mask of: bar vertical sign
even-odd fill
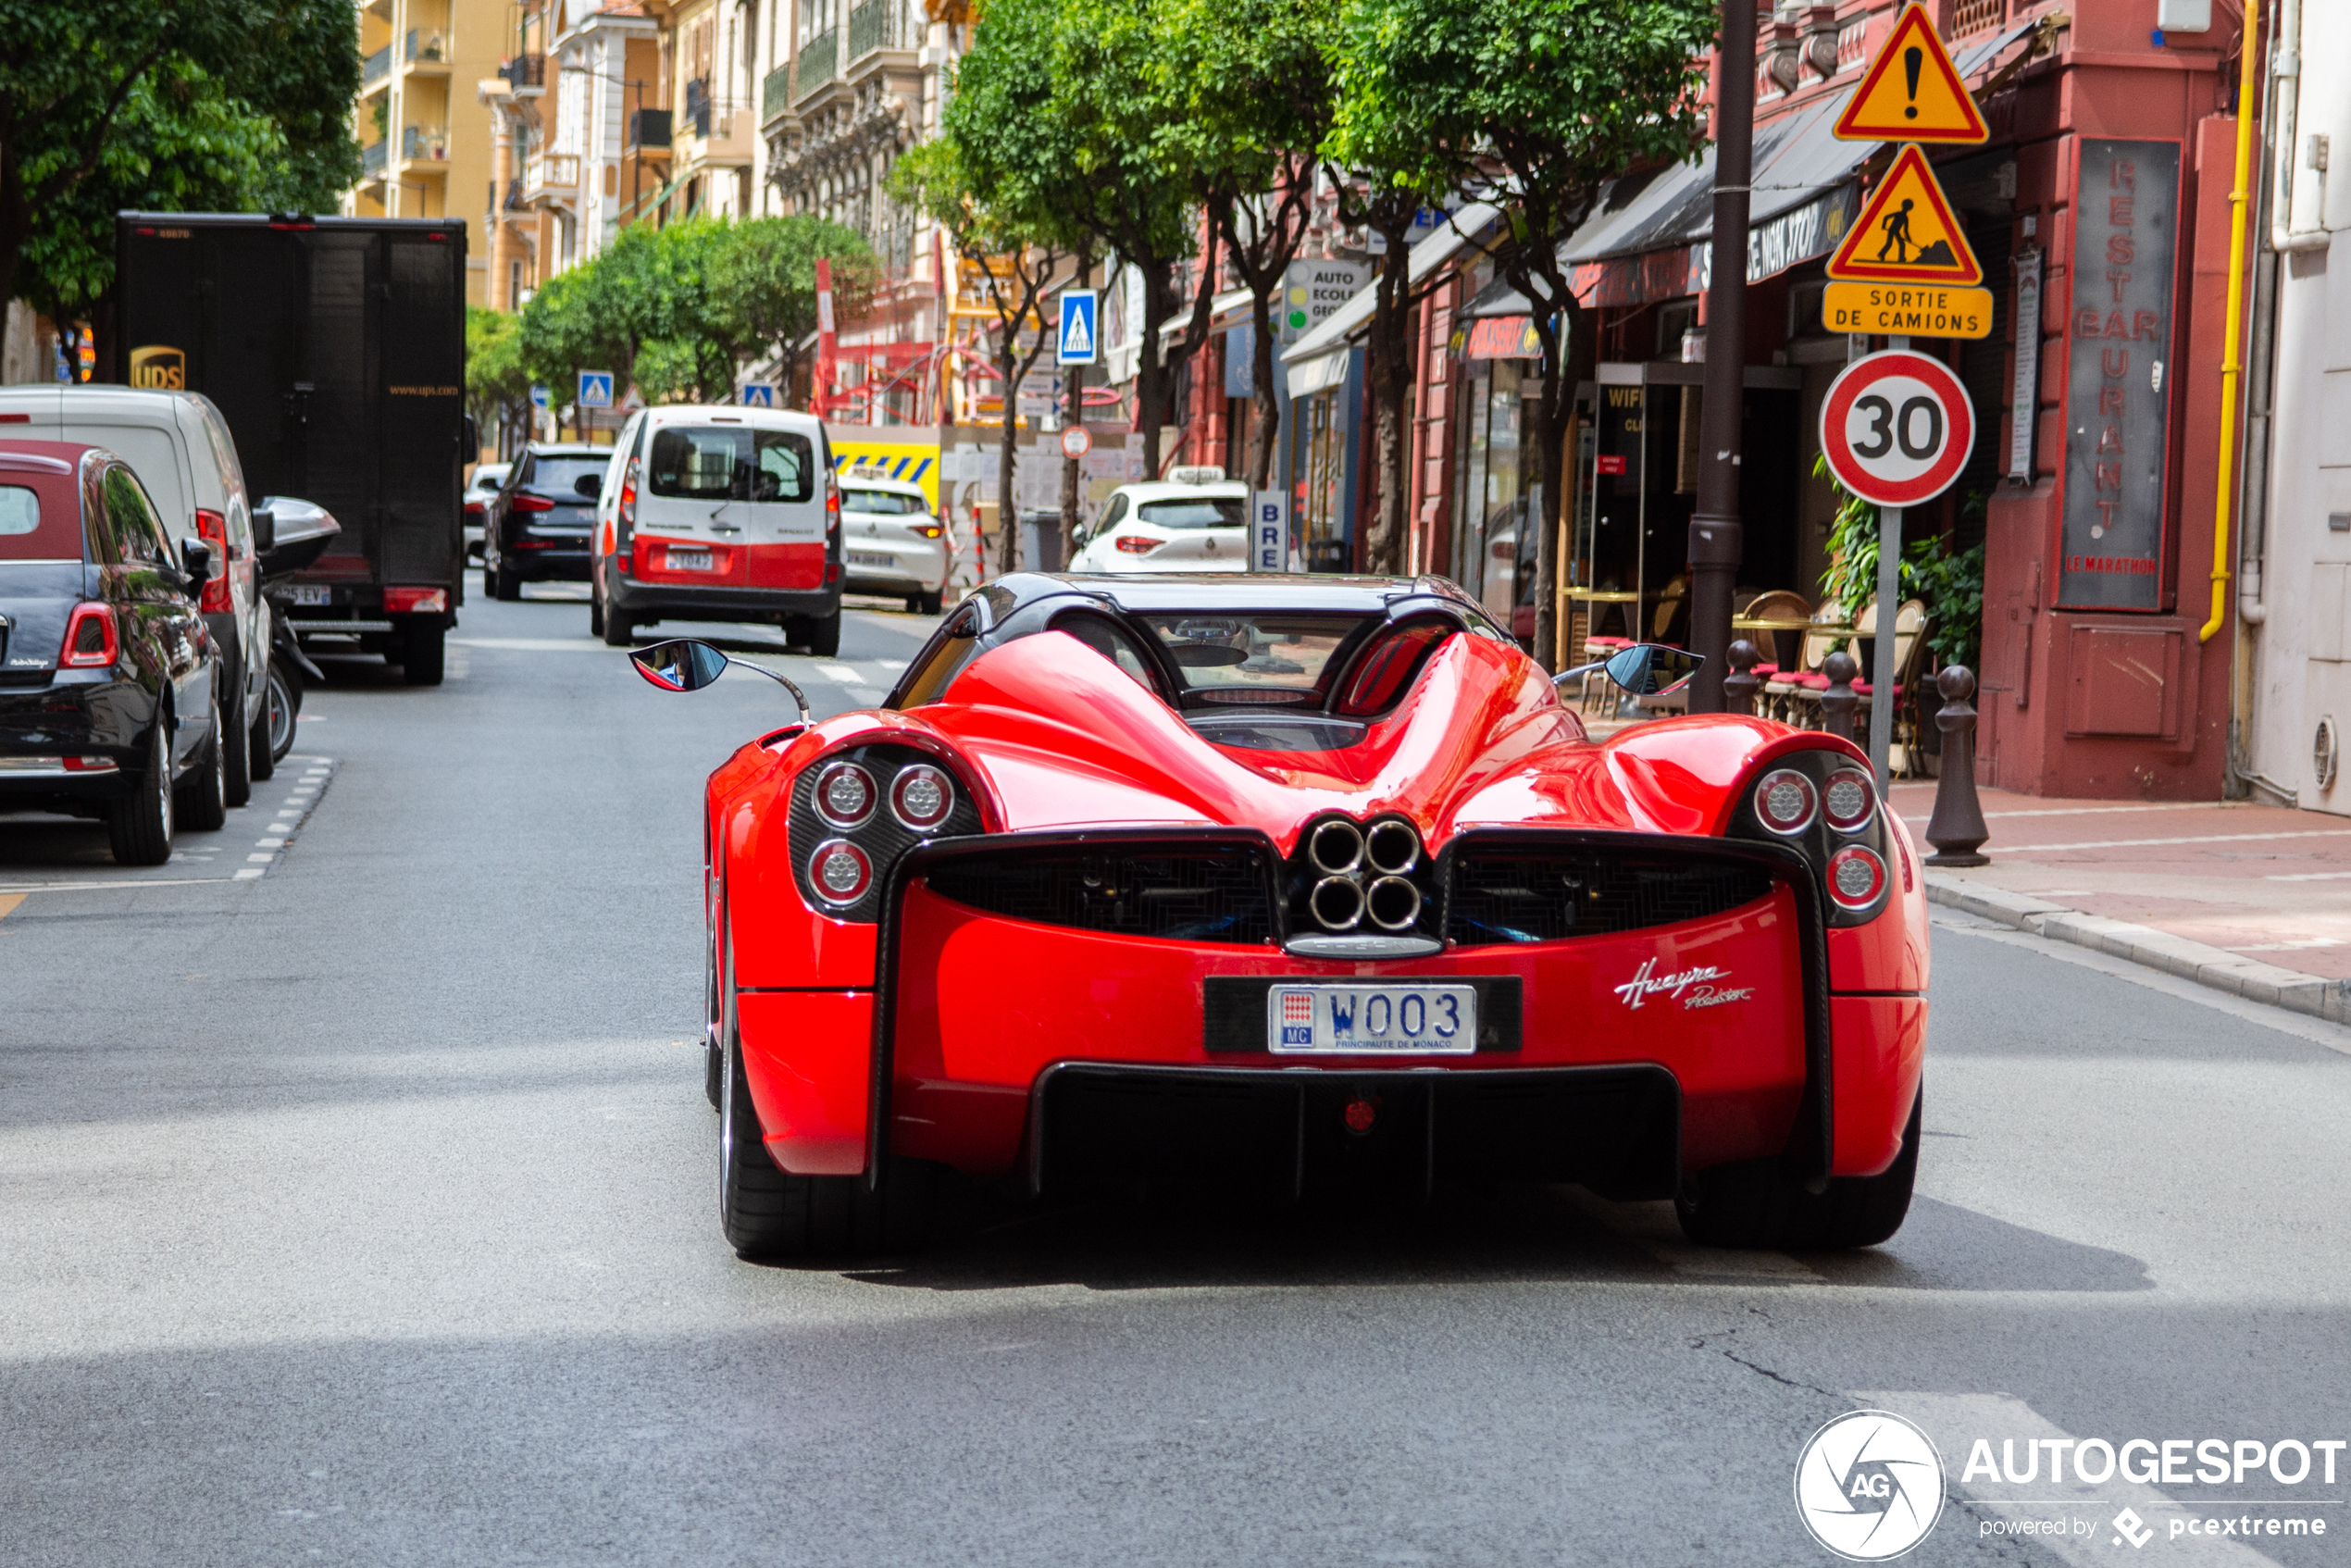
[[[2014,318],[2014,372],[2011,394],[2011,422],[2008,476],[2015,483],[2029,486],[2034,482],[2033,452],[2038,416],[2037,385],[2040,353],[2041,296],[2043,256],[2039,248],[2030,248],[2016,257],[2016,307]]]
[[[1284,491],[1267,490],[1251,493],[1249,570],[1253,573],[1280,573],[1287,570],[1288,542],[1287,499]]]

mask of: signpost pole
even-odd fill
[[[1743,555],[1740,492],[1748,243],[1752,158],[1756,7],[1752,0],[1725,0],[1718,51],[1713,211],[1697,504],[1688,529],[1687,551],[1691,580],[1690,642],[1703,661],[1691,683],[1687,708],[1692,714],[1723,712],[1734,589]],[[1644,618],[1636,604],[1633,618],[1636,625]]]
[[[1899,566],[1903,542],[1904,507],[1880,506],[1876,629],[1871,678],[1872,687],[1870,723],[1869,755],[1881,799],[1889,799],[1891,731],[1896,710],[1897,630],[1899,604]],[[1889,350],[1907,350],[1911,344],[1908,335],[1895,335],[1888,338]]]

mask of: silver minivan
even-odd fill
[[[267,698],[271,614],[260,590],[251,507],[232,436],[218,408],[202,393],[106,385],[31,384],[0,388],[0,437],[74,442],[106,448],[130,463],[175,541],[200,537],[211,546],[211,576],[201,591],[200,608],[231,678],[221,702],[230,732],[245,736],[246,744],[224,746],[225,798],[230,807],[246,803],[254,778],[267,779],[273,770]]]

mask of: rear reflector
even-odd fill
[[[442,588],[387,588],[384,591],[384,607],[387,614],[446,612],[448,606],[447,590]]]
[[[6,413],[0,415],[0,423],[28,423],[30,419],[30,415],[23,413]]]
[[[118,765],[113,759],[102,756],[67,756],[61,759],[64,769],[68,772],[91,773],[118,771]]]

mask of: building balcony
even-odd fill
[[[790,68],[788,64],[768,73],[763,80],[760,123],[763,132],[790,111]]]
[[[642,156],[668,157],[671,154],[673,142],[673,121],[671,110],[662,109],[633,109],[628,116],[626,150]]]
[[[388,44],[368,56],[363,60],[362,74],[362,88],[364,92],[388,80],[392,61],[393,48]]]
[[[402,149],[403,160],[445,164],[448,156],[448,133],[444,127],[420,127],[412,125],[404,128]]]
[[[362,148],[362,182],[382,179],[387,168],[390,145],[388,141],[380,141]]]
[[[579,192],[581,159],[578,154],[545,153],[530,161],[527,168],[522,197],[526,203],[570,202],[576,200]]]
[[[513,56],[501,66],[499,75],[509,83],[514,96],[518,97],[543,95],[545,89],[545,58],[543,55],[531,54]]]
[[[449,57],[451,51],[447,36],[442,31],[411,29],[405,35],[401,58],[401,68],[404,75],[447,76],[450,72]]]
[[[809,41],[802,47],[792,64],[792,102],[796,106],[836,80],[840,72],[840,42],[838,33],[829,31]]]
[[[905,16],[904,0],[866,0],[851,10],[849,18],[847,64],[852,67],[879,50],[914,47],[907,36],[913,30]]]

